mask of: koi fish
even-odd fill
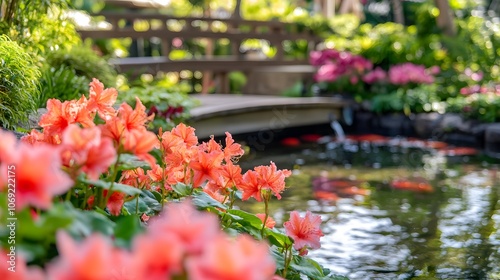
[[[340,197],[336,194],[331,192],[323,191],[314,191],[313,194],[315,198],[315,199],[319,200],[332,201],[337,201],[339,198]]]
[[[368,142],[378,144],[384,144],[388,142],[390,140],[387,137],[375,134],[368,134],[364,135],[351,135],[347,137],[348,139],[359,142]]]
[[[449,148],[440,149],[438,152],[443,155],[448,156],[469,156],[476,155],[480,152],[477,149],[468,147],[447,147]]]
[[[310,142],[312,143],[319,142],[317,141],[324,136],[317,134],[306,134],[301,136],[300,135],[300,139],[305,142]]]
[[[399,179],[391,182],[390,184],[392,188],[401,190],[405,190],[424,193],[430,193],[434,191],[434,188],[427,182],[423,180],[411,180]]]
[[[288,147],[296,147],[300,145],[301,143],[299,139],[294,137],[287,137],[289,138],[285,138],[280,141],[281,145]]]

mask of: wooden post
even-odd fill
[[[210,86],[212,82],[213,77],[213,73],[210,71],[203,71],[202,76],[202,88],[201,93],[204,94],[208,94]],[[207,59],[213,58],[214,47],[214,43],[212,39],[206,38],[207,42],[205,50],[205,55]],[[209,17],[211,16],[211,12],[208,4],[206,10],[205,8],[204,16],[208,18]],[[212,23],[210,20],[208,23],[208,28],[210,31],[212,27]]]
[[[169,57],[170,50],[171,46],[171,42],[169,38],[162,38],[162,52],[161,56],[162,56],[168,59]]]
[[[236,0],[236,5],[234,11],[232,15],[232,17],[237,19],[241,19],[241,4],[242,0]]]
[[[332,18],[335,14],[335,5],[334,0],[326,0],[325,9],[325,14],[326,18]]]
[[[405,25],[404,24],[405,22],[404,17],[404,13],[403,9],[402,2],[401,0],[391,0],[391,2],[393,10],[394,21],[397,23]]]
[[[219,89],[220,93],[226,94],[230,93],[230,85],[229,76],[227,72],[221,72],[218,74],[219,82]]]
[[[442,30],[445,35],[450,36],[455,36],[457,32],[453,17],[452,12],[449,5],[448,0],[435,0],[435,4],[436,6],[439,10],[439,15],[437,18],[437,23],[438,27]]]

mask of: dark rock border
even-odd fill
[[[485,154],[491,157],[500,158],[500,123],[483,123],[479,121],[465,119],[462,115],[454,113],[447,113],[443,114],[435,113],[426,113],[412,114],[408,116],[401,113],[379,114],[364,110],[356,110],[354,113],[354,120],[353,125],[347,128],[349,133],[362,134],[377,134],[394,137],[394,136],[413,137],[442,141],[459,146],[469,146],[484,150]]]

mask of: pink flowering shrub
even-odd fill
[[[348,52],[341,52],[331,49],[327,49],[322,51],[315,51],[310,53],[310,61],[311,65],[319,67],[314,77],[317,82],[324,83],[330,83],[338,91],[347,91],[355,89],[360,82],[364,74],[373,67],[372,63],[368,60],[360,56],[354,55]]]
[[[500,121],[500,85],[474,85],[460,89],[460,94],[456,97],[447,99],[447,112],[459,113],[465,116],[466,118],[478,120],[485,122],[496,122]]]
[[[411,63],[402,64],[391,66],[388,72],[389,82],[395,85],[401,85],[403,86],[409,84],[430,84],[434,82],[434,78],[430,72],[430,70],[427,70],[424,66],[420,65],[416,65]]]
[[[280,199],[285,189],[285,179],[292,173],[288,170],[280,170],[274,162],[243,172],[237,161],[245,153],[228,132],[223,145],[212,138],[206,142],[199,143],[194,129],[181,123],[169,131],[154,133],[145,128],[153,118],[138,98],[134,108],[125,103],[115,108],[117,90],[106,88],[95,78],[91,83],[88,97],[62,102],[52,99],[47,102],[47,113],[42,116],[39,123],[42,130],[33,130],[19,141],[10,132],[0,131],[0,211],[2,228],[11,227],[11,231],[0,231],[2,258],[0,279],[100,280],[127,279],[259,280],[308,277],[312,279],[324,279],[330,272],[305,256],[308,249],[319,248],[321,218],[308,212],[303,219],[293,211],[284,231],[277,226],[268,210],[268,204],[273,197]],[[265,204],[265,212],[257,215],[234,208],[234,204],[239,198]]]
[[[360,99],[369,99],[373,98],[374,94],[388,94],[396,91],[401,88],[405,90],[417,87],[421,85],[430,84],[434,83],[435,77],[441,70],[436,66],[427,69],[423,66],[410,63],[406,63],[390,66],[387,71],[378,66],[376,67],[368,60],[358,55],[343,51],[342,52],[330,49],[326,49],[322,51],[315,51],[310,53],[310,61],[311,65],[318,67],[314,77],[323,91],[334,93],[345,93],[350,94]]]

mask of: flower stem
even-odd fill
[[[118,152],[116,161],[113,168],[113,173],[111,177],[111,184],[109,189],[104,200],[102,207],[104,209],[106,206],[110,197],[111,197],[113,191],[112,191],[116,178],[118,174],[118,170],[120,157],[121,153]]]
[[[70,188],[67,193],[65,197],[65,201],[69,201],[71,197],[73,189],[74,188]]]
[[[263,225],[261,231],[261,236],[264,240],[264,232],[266,225],[266,224],[268,217],[268,204],[269,196],[264,196],[265,212],[265,216],[263,221]]]
[[[287,271],[291,261],[292,257],[292,251],[290,246],[289,244],[286,248],[285,253],[284,268],[282,276],[286,279]]]
[[[136,214],[140,213],[138,212],[139,208],[139,196],[137,196],[136,201]]]

